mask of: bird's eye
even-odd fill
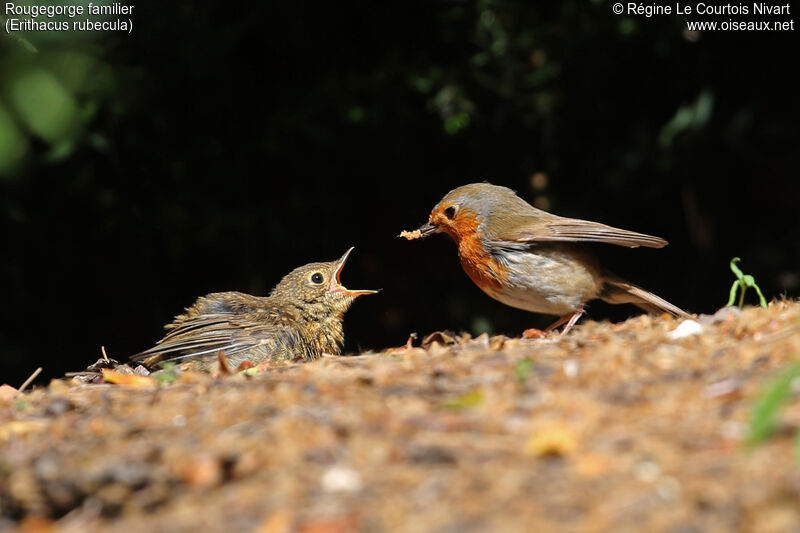
[[[324,279],[322,274],[320,273],[314,273],[311,277],[311,281],[316,284],[320,284],[322,283]]]
[[[452,220],[455,216],[457,208],[453,205],[451,205],[444,210],[444,214],[447,218]]]

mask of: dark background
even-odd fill
[[[461,184],[485,180],[513,188],[525,199],[554,212],[666,237],[671,246],[660,250],[600,247],[608,268],[692,312],[711,312],[725,304],[733,277],[727,263],[740,255],[744,272],[754,274],[767,299],[798,295],[800,254],[797,112],[797,32],[688,32],[679,17],[614,16],[609,2],[572,1],[544,3],[481,0],[434,2],[273,2],[200,5],[185,1],[135,4],[133,33],[0,35],[0,217],[2,234],[0,380],[16,386],[39,365],[45,379],[83,368],[99,356],[101,344],[117,359],[153,345],[166,323],[199,295],[224,289],[264,294],[290,269],[310,261],[331,260],[356,245],[342,280],[351,288],[383,288],[383,293],[359,300],[348,313],[346,352],[404,344],[409,333],[445,329],[515,334],[553,319],[502,306],[480,292],[460,269],[453,244],[445,235],[411,243],[394,237],[402,230],[417,228],[443,194]],[[590,318],[620,320],[639,311],[597,303],[589,311]]]

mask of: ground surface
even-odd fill
[[[753,405],[768,382],[800,357],[800,303],[784,302],[761,308],[702,317],[700,333],[675,339],[676,319],[641,316],[616,325],[585,320],[566,336],[531,340],[480,337],[458,343],[278,366],[260,374],[213,377],[185,374],[173,382],[85,385],[55,382],[48,387],[0,399],[0,529],[121,533],[149,531],[365,532],[664,531],[677,533],[746,531],[771,532],[800,531],[800,468],[792,453],[792,435],[800,423],[800,402],[795,391],[781,410],[776,434],[759,447],[744,446]]]

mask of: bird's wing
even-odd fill
[[[289,329],[269,322],[261,321],[245,320],[235,315],[223,313],[201,315],[185,318],[180,322],[171,324],[169,333],[153,347],[131,357],[131,360],[143,362],[149,366],[162,361],[171,361],[180,362],[204,356],[214,355],[221,351],[229,356],[254,347],[261,346],[270,351],[289,342],[292,334]]]
[[[514,242],[544,243],[549,242],[598,242],[630,247],[642,246],[656,248],[660,248],[666,245],[667,241],[661,238],[617,228],[599,223],[577,219],[558,217],[543,220],[538,217],[531,217],[520,225],[518,217],[513,224],[506,224],[502,231],[493,236],[498,240]]]

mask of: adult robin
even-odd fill
[[[294,270],[283,278],[267,297],[259,297],[237,292],[214,293],[198,298],[196,302],[164,329],[169,331],[155,346],[132,357],[150,367],[160,362],[187,363],[186,367],[196,370],[210,370],[215,367],[220,350],[226,357],[228,363],[236,367],[247,361],[254,364],[269,360],[316,359],[324,353],[339,354],[343,340],[342,319],[357,296],[377,293],[373,290],[350,290],[341,285],[340,274],[352,249],[351,248],[337,261],[306,264]]]
[[[604,270],[584,243],[607,243],[630,247],[642,246],[660,248],[668,244],[664,239],[584,220],[560,217],[533,207],[507,188],[486,183],[475,183],[462,186],[447,193],[431,212],[427,223],[415,231],[400,233],[409,240],[442,232],[455,239],[462,268],[478,287],[494,299],[513,307],[539,313],[558,315],[559,319],[546,329],[551,330],[565,323],[562,335],[572,327],[583,313],[587,302],[597,298],[613,304],[632,303],[649,312],[667,312],[677,316],[688,316],[684,311],[661,298]]]

